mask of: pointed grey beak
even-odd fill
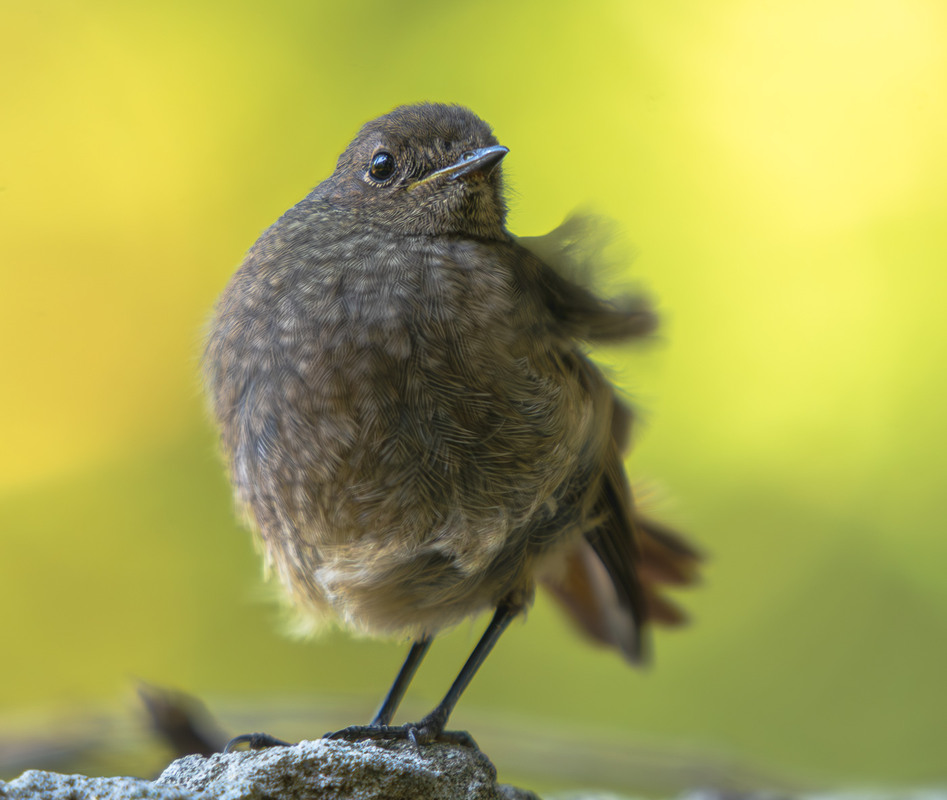
[[[454,180],[468,174],[479,171],[488,173],[495,165],[499,163],[508,152],[508,148],[497,145],[477,149],[465,152],[458,161],[429,175],[428,178],[442,177],[450,180]]]

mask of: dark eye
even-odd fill
[[[396,166],[394,157],[389,152],[381,151],[374,155],[370,162],[368,173],[371,179],[377,182],[383,182],[389,179],[395,172]]]

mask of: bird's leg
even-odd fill
[[[373,739],[408,739],[416,745],[437,741],[476,747],[475,741],[464,731],[443,731],[454,707],[481,665],[511,621],[523,608],[519,605],[504,600],[498,607],[486,630],[443,699],[434,710],[419,722],[396,726],[377,722],[384,711],[393,711],[417,665],[411,661],[416,648],[422,650],[415,660],[419,661],[428,647],[422,639],[415,644],[378,715],[375,723],[367,726],[352,726],[327,735],[323,738],[352,740]],[[406,670],[409,676],[404,680],[404,686],[398,686]]]
[[[430,647],[432,640],[428,635],[414,642],[396,678],[382,704],[371,723],[371,727],[388,726],[422,660]]]

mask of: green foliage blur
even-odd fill
[[[923,785],[947,779],[947,593],[943,498],[947,448],[947,321],[947,7],[936,0],[780,0],[409,3],[276,1],[130,3],[43,1],[4,5],[0,18],[0,357],[0,714],[114,704],[136,676],[208,697],[315,697],[355,693],[367,718],[400,663],[403,645],[357,641],[337,632],[312,644],[289,641],[264,590],[249,534],[238,525],[201,396],[197,367],[204,324],[214,299],[257,234],[326,175],[361,123],[407,101],[436,100],[466,104],[492,124],[503,145],[514,233],[545,233],[578,205],[614,216],[636,255],[622,279],[639,282],[658,298],[665,324],[656,346],[600,356],[641,409],[644,423],[628,466],[653,514],[689,532],[709,553],[705,584],[679,598],[693,613],[690,629],[656,636],[654,665],[642,673],[579,641],[544,600],[506,636],[459,705],[453,722],[464,728],[477,713],[528,720],[535,728],[576,726],[725,754],[738,762],[818,781]],[[411,691],[417,708],[436,702],[480,629],[469,625],[438,642]]]

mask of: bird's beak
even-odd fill
[[[459,160],[454,163],[427,176],[424,181],[441,178],[448,180],[453,180],[474,172],[481,172],[488,173],[509,152],[507,147],[497,145],[471,150],[463,153]]]

